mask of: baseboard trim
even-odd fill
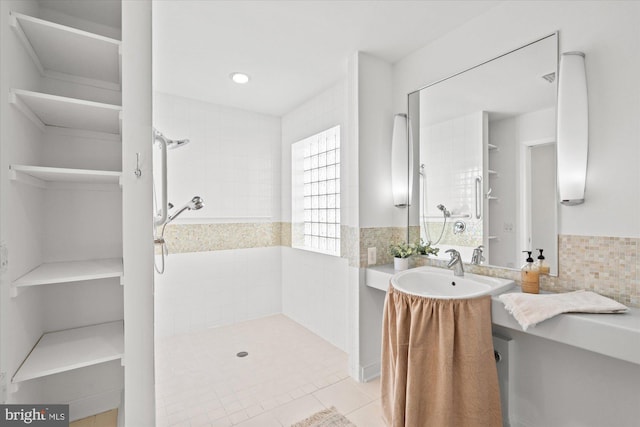
[[[380,376],[381,370],[381,365],[379,361],[374,363],[360,367],[359,381],[363,382],[367,382],[372,380]]]
[[[119,389],[107,391],[94,395],[75,400],[69,402],[70,422],[80,419],[121,407],[122,401],[122,395],[123,391]]]

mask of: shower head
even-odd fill
[[[202,198],[198,196],[194,196],[192,199],[183,206],[175,213],[169,216],[167,223],[171,222],[186,210],[199,210],[204,206],[204,202]]]
[[[167,149],[175,149],[183,146],[189,143],[190,141],[189,139],[175,140],[170,139],[165,136],[160,132],[154,128],[154,141],[163,141],[166,145]]]
[[[183,139],[181,140],[169,140],[167,143],[167,149],[174,149],[179,148],[189,143],[191,141],[188,139]]]
[[[451,214],[444,205],[440,204],[436,206],[438,207],[437,208],[442,211],[444,216],[447,217],[449,217]]]

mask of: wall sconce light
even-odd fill
[[[584,202],[587,167],[588,141],[588,108],[587,85],[585,67],[585,55],[581,52],[568,52],[561,55],[558,85],[557,147],[558,186],[561,203],[565,205],[576,205]]]
[[[394,119],[393,132],[392,136],[391,171],[392,189],[394,205],[401,208],[409,206],[411,202],[413,167],[413,139],[408,127],[407,114],[395,114]]]

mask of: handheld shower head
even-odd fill
[[[448,217],[450,217],[451,214],[444,205],[440,204],[436,206],[438,207],[437,208],[442,211],[445,218]]]
[[[194,196],[191,200],[184,205],[168,218],[167,223],[171,222],[186,210],[199,210],[204,206],[204,202],[202,198],[198,196]]]
[[[191,201],[187,203],[188,208],[191,210],[197,210],[201,209],[204,205],[204,202],[201,197],[197,196],[194,196]]]

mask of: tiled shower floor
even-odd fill
[[[363,384],[355,382],[347,374],[347,355],[343,352],[285,316],[277,315],[193,333],[158,339],[156,345],[156,366],[157,426],[223,427],[235,425],[242,427],[287,427],[322,409],[334,406],[359,427],[383,427],[379,399],[379,381]],[[241,359],[235,355],[243,350],[249,355]]]

